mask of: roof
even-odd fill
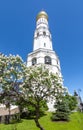
[[[0,116],[2,116],[9,115],[9,109],[7,109],[5,105],[1,104],[0,107]],[[14,115],[14,114],[19,113],[19,111],[18,106],[11,106],[10,109],[10,115]]]

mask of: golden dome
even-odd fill
[[[36,18],[37,21],[39,18],[46,18],[48,21],[48,16],[46,12],[44,11],[40,11],[42,12],[39,12]]]

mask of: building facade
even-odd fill
[[[33,46],[33,50],[32,52],[28,54],[27,61],[27,67],[34,66],[36,65],[37,66],[43,65],[47,67],[45,68],[48,68],[50,72],[52,72],[59,75],[60,78],[62,78],[61,70],[60,66],[60,62],[58,57],[56,53],[53,49],[52,42],[52,38],[49,28],[48,20],[48,16],[46,12],[45,11],[41,11],[41,13],[40,11],[36,18],[36,28],[34,33]],[[49,109],[52,110],[53,108],[53,103],[49,102],[48,105]]]

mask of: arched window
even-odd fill
[[[39,32],[37,32],[37,38],[39,36]]]
[[[32,65],[35,65],[37,63],[37,59],[35,58],[33,58],[32,61]]]
[[[49,56],[45,56],[45,64],[50,64],[51,66],[51,58]]]
[[[45,30],[43,33],[44,37],[46,34]]]

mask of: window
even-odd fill
[[[57,66],[58,64],[58,59],[57,61]]]
[[[33,58],[32,61],[32,65],[35,65],[37,63],[37,59],[35,58]]]
[[[39,31],[37,34],[37,38],[39,35]]]
[[[50,64],[51,66],[51,58],[49,56],[45,56],[45,64]]]
[[[46,34],[45,30],[43,33],[44,37]]]
[[[44,47],[46,47],[46,43],[44,43]]]

